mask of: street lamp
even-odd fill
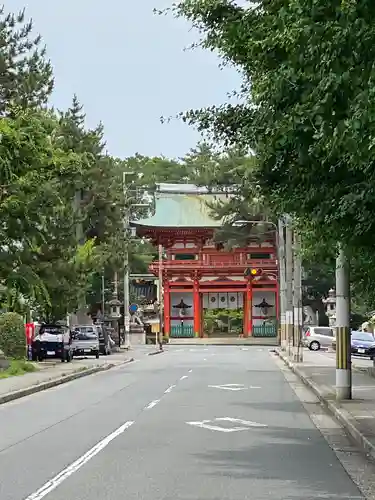
[[[123,281],[124,295],[124,323],[125,347],[129,349],[131,347],[130,342],[130,314],[129,307],[130,303],[129,290],[129,256],[128,233],[130,237],[134,237],[136,233],[136,229],[130,227],[130,212],[132,207],[149,207],[149,204],[143,203],[137,203],[129,202],[129,192],[127,182],[127,176],[132,176],[137,174],[133,171],[123,171],[122,181],[123,183],[124,209],[124,216],[123,220],[124,228],[124,257],[123,261],[124,273]]]

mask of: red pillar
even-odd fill
[[[246,333],[248,329],[248,309],[247,296],[246,291],[243,295],[243,336],[246,336]]]
[[[193,293],[194,315],[194,335],[195,337],[199,337],[201,333],[201,306],[199,290],[199,282],[195,280],[194,285]]]
[[[171,302],[170,298],[171,300],[170,288],[168,283],[166,283],[164,287],[164,335],[168,337],[170,336],[170,325],[171,319],[170,321]]]
[[[247,324],[246,337],[251,336],[252,334],[252,290],[251,281],[249,281],[247,285],[246,292],[247,313]]]

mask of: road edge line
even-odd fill
[[[134,361],[133,357],[121,363],[104,365],[94,367],[79,371],[53,379],[22,389],[8,393],[4,395],[0,396],[0,405],[46,390],[90,375],[109,370]]]
[[[293,363],[279,350],[274,350],[275,354],[279,357],[292,372],[296,374],[299,378],[318,398],[320,402],[334,417],[344,428],[354,441],[364,451],[374,459],[375,459],[375,447],[365,436],[354,423],[355,421],[349,412],[340,406],[336,401],[330,400],[325,396],[317,384],[316,384],[303,374],[301,370]]]

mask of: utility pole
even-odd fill
[[[278,222],[278,241],[279,273],[279,304],[280,308],[281,338],[281,349],[286,350],[287,343],[286,326],[286,277],[285,246],[284,225],[284,221],[280,218]]]
[[[125,347],[129,349],[131,347],[130,336],[130,327],[129,294],[129,235],[130,213],[130,206],[126,179],[127,175],[133,174],[133,172],[129,172],[123,171],[123,185],[124,207],[124,215],[123,219],[124,227],[124,245],[123,268],[124,273],[123,280],[124,309],[124,325]]]
[[[339,400],[352,399],[352,379],[351,356],[350,312],[350,296],[349,273],[349,263],[344,248],[339,245],[336,261],[336,398]]]
[[[73,204],[75,216],[76,216],[78,220],[75,226],[75,231],[77,250],[77,252],[79,248],[84,242],[83,226],[81,218],[82,218],[82,189],[76,189]],[[84,293],[80,290],[77,297],[77,310],[76,319],[78,323],[85,323],[87,318],[86,313],[86,297]]]
[[[293,335],[293,231],[290,222],[290,218],[288,218],[286,225],[286,327],[288,347],[288,352],[290,356],[290,341]]]
[[[293,357],[295,362],[303,362],[303,351],[301,347],[301,341],[303,317],[302,300],[302,265],[300,252],[301,252],[300,236],[296,231],[294,234],[294,262],[293,285],[293,305],[294,325],[293,346],[294,350]]]
[[[162,266],[163,262],[163,247],[160,243],[158,249],[159,253],[159,258],[158,256],[159,264],[159,295],[158,299],[159,303],[159,343],[158,340],[158,334],[156,334],[156,347],[158,343],[162,350],[163,342],[163,334],[164,306],[163,302],[164,298],[163,287],[163,270]]]
[[[104,322],[105,312],[105,275],[103,270],[103,273],[101,277],[101,290],[102,308],[102,312],[103,320]]]

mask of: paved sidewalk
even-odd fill
[[[69,378],[72,374],[81,373],[88,371],[90,373],[95,369],[99,370],[122,364],[132,358],[132,352],[122,351],[124,352],[114,353],[109,356],[99,358],[98,360],[94,358],[76,358],[70,363],[64,363],[53,361],[38,363],[38,371],[25,374],[21,376],[16,376],[3,379],[0,379],[0,400],[9,394],[25,390],[32,387],[65,377]]]
[[[315,353],[304,349],[304,363],[292,363],[284,352],[277,350],[278,354],[299,377],[308,385],[324,404],[344,426],[347,431],[363,449],[375,459],[375,378],[367,373],[363,363],[357,363],[357,359],[353,359],[353,400],[340,402],[335,401],[335,363],[333,357],[325,354]]]

